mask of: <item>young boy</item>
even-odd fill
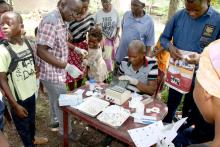
[[[17,13],[13,12],[5,12],[1,17],[0,22],[2,26],[2,30],[4,34],[7,41],[0,45],[1,54],[0,55],[0,85],[4,92],[6,96],[11,107],[11,113],[17,130],[22,140],[25,147],[34,147],[36,143],[41,143],[45,141],[45,138],[40,138],[36,139],[34,138],[35,132],[35,100],[36,82],[36,78],[34,64],[33,52],[28,41],[26,41],[22,35],[24,31],[23,21],[21,16]],[[14,65],[14,68],[11,66]]]

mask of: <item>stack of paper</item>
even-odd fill
[[[164,126],[161,120],[157,122],[152,124],[145,127],[128,130],[128,132],[134,142],[137,147],[149,147],[153,145],[158,143],[160,144],[172,144],[172,140],[177,136],[177,131],[181,125],[185,122],[187,118],[184,118],[173,124],[168,126]],[[163,145],[159,145],[161,146]]]
[[[83,90],[80,89],[78,90],[74,93],[68,94],[60,94],[59,99],[59,106],[75,106],[83,102],[83,98],[82,96]]]

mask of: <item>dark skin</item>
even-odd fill
[[[15,13],[11,12],[7,12],[3,14],[0,21],[2,26],[3,31],[7,38],[9,42],[13,44],[17,44],[21,45],[23,44],[23,40],[21,37],[23,33],[23,24],[21,19]],[[18,117],[23,118],[28,116],[28,113],[25,108],[24,108],[16,102],[14,97],[12,93],[8,84],[8,80],[7,76],[5,72],[0,72],[0,84],[12,108],[15,112]]]
[[[143,65],[144,63],[145,65],[145,53],[144,49],[140,49],[142,48],[137,44],[132,44],[134,45],[129,45],[128,52],[129,61],[131,62],[132,68],[136,71],[138,71]],[[150,95],[153,95],[157,87],[157,80],[150,80],[152,81],[148,81],[147,84],[145,84],[140,81],[138,83],[136,86],[141,92],[144,92]]]
[[[76,20],[80,22],[82,20],[88,15],[88,12],[89,0],[82,3],[81,15],[77,16]],[[75,48],[76,47],[72,44],[68,42],[68,46],[69,48],[74,50]],[[69,34],[69,40],[73,39],[72,38],[71,34]]]
[[[82,4],[81,0],[63,0],[59,2],[58,7],[59,10],[64,21],[71,21],[78,17],[79,16],[81,12]],[[58,68],[65,69],[67,62],[64,62],[60,60],[58,60],[55,56],[51,55],[48,51],[49,47],[45,45],[39,45],[38,43],[37,48],[37,54],[41,59],[54,66]]]
[[[112,10],[112,6],[111,1],[107,0],[103,0],[101,1],[102,3],[103,11],[107,13],[111,11]],[[108,38],[110,39],[114,39],[113,40],[117,39],[117,38],[119,35],[120,28],[118,27],[116,31],[115,37],[114,35],[112,38]],[[100,26],[99,26],[100,28],[102,27]]]
[[[1,131],[0,132],[0,146],[3,147],[9,147],[9,144],[7,140]]]
[[[134,18],[139,18],[144,16],[145,15],[144,12],[144,7],[145,7],[143,3],[142,3],[137,0],[131,0],[131,10]],[[147,56],[150,56],[150,52],[149,51],[151,50],[151,46],[146,46],[146,49],[147,53],[146,51]]]
[[[210,0],[196,0],[193,2],[189,2],[186,0],[185,1],[185,6],[187,11],[191,18],[195,20],[199,18],[208,11]],[[169,48],[170,53],[171,57],[177,60],[182,59],[183,59],[183,55],[180,52],[178,48],[177,48],[173,45],[172,44]],[[200,55],[196,53],[195,53],[191,55],[185,60],[190,64],[198,64],[199,62]]]

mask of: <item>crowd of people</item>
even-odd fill
[[[183,94],[170,87],[168,91],[168,113],[163,120],[164,123],[173,123],[177,108],[184,96],[182,115],[184,117],[188,117],[187,122],[179,129],[177,137],[173,141],[176,147],[191,146],[209,146],[216,147],[220,146],[220,124],[220,113],[219,109],[220,103],[220,39],[220,13],[215,10],[210,4],[210,0],[185,0],[185,8],[177,12],[167,23],[156,45],[155,44],[155,28],[153,19],[145,10],[145,0],[131,0],[131,10],[124,13],[121,20],[118,12],[113,8],[111,0],[101,0],[102,8],[93,15],[89,11],[90,0],[59,0],[55,9],[42,18],[36,30],[36,34],[35,45],[26,37],[22,18],[20,14],[13,11],[12,7],[3,0],[0,0],[0,51],[1,49],[0,59],[0,146],[5,147],[9,146],[8,142],[3,133],[4,132],[3,119],[5,109],[9,111],[19,135],[25,147],[33,147],[38,144],[44,144],[48,142],[47,138],[35,136],[36,96],[38,78],[48,94],[50,111],[50,127],[51,131],[59,131],[60,136],[63,137],[63,114],[59,107],[58,100],[60,94],[64,94],[77,88],[83,85],[83,79],[92,79],[99,83],[106,82],[109,75],[117,76],[119,80],[125,80],[129,82],[127,89],[142,94],[147,94],[153,96],[161,85],[159,81],[163,80],[160,75],[166,74],[167,64],[169,60],[169,56],[175,60],[183,60],[189,64],[195,65],[195,69],[191,89],[189,93]],[[69,139],[75,140],[76,135],[70,123],[71,119],[69,116],[69,135]],[[186,59],[181,51],[188,51],[192,52]]]

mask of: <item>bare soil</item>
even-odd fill
[[[62,136],[60,136],[58,132],[51,132],[49,129],[49,102],[47,97],[41,93],[40,92],[38,99],[37,98],[36,119],[36,135],[42,137],[46,137],[50,140],[47,144],[43,145],[37,145],[40,147],[62,147],[63,145],[63,140]],[[70,141],[69,142],[69,146],[72,147],[102,147],[101,142],[106,136],[106,135],[95,129],[80,121],[75,118],[74,117],[72,122],[73,130],[81,137],[76,142]],[[8,141],[9,141],[11,147],[22,147],[23,145],[17,133],[14,125],[10,125],[6,120],[5,127],[5,132],[8,137]],[[114,139],[110,146],[111,147],[125,147],[128,145],[126,145],[121,142]]]

